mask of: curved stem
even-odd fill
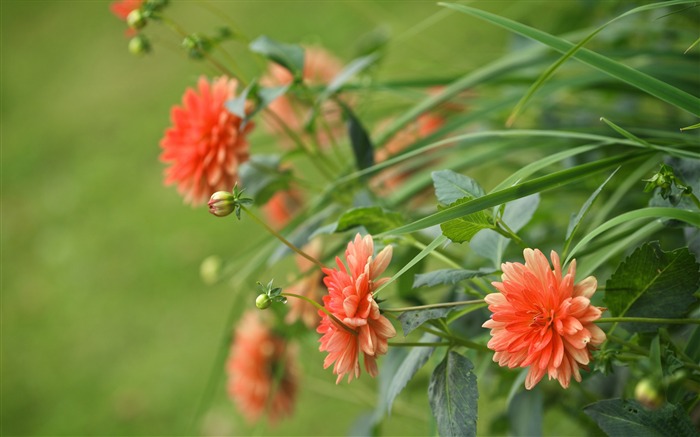
[[[448,346],[452,343],[446,342],[388,342],[388,345],[392,347],[431,347]]]
[[[450,307],[467,305],[484,303],[484,299],[480,299],[476,300],[472,300],[452,302],[440,303],[417,306],[394,308],[382,308],[382,312],[400,312],[416,310],[435,308],[448,308]]]
[[[663,324],[700,324],[700,319],[687,318],[683,319],[663,318],[628,317],[609,317],[605,318],[601,318],[593,322],[596,323],[640,323]]]
[[[293,293],[284,292],[280,295],[287,297],[292,297],[300,299],[306,302],[311,304],[318,309],[322,311],[327,315],[340,327],[353,335],[357,336],[358,335],[357,331],[351,328],[345,324],[324,307],[317,302],[304,296]]]
[[[296,253],[303,257],[312,262],[321,268],[326,268],[323,264],[315,258],[300,249],[290,242],[275,230],[262,220],[254,214],[247,208],[241,204],[241,209],[245,212],[255,221],[262,226],[271,234]]]

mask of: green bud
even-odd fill
[[[150,43],[146,37],[142,35],[137,35],[129,40],[128,48],[131,53],[135,55],[142,55],[150,52],[151,48]]]
[[[213,194],[210,199],[208,203],[210,213],[218,217],[222,217],[226,216],[230,214],[234,211],[236,204],[236,199],[232,193],[225,191],[218,191]]]
[[[266,309],[271,306],[272,301],[270,297],[267,294],[263,293],[256,298],[256,306],[257,308],[262,310]]]
[[[635,388],[635,399],[647,408],[654,409],[661,407],[665,400],[664,396],[661,392],[659,385],[648,378],[646,378],[639,381]]]
[[[221,258],[215,255],[213,255],[208,257],[203,260],[200,266],[200,275],[203,282],[208,285],[212,285],[219,281],[221,275],[222,265],[223,263]]]
[[[135,9],[128,14],[126,20],[127,24],[132,28],[138,30],[143,28],[147,24],[147,20],[143,12],[139,9]]]

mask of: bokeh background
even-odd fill
[[[303,379],[296,416],[276,426],[246,424],[226,398],[223,375],[203,420],[191,425],[227,327],[229,308],[239,313],[253,305],[254,285],[235,290],[228,281],[206,286],[198,273],[202,260],[214,254],[228,261],[250,258],[262,233],[246,223],[216,219],[203,208],[186,207],[173,188],[163,188],[158,142],[169,123],[169,110],[201,74],[216,74],[204,64],[188,60],[178,46],[178,39],[163,29],[157,32],[154,54],[135,58],[128,52],[124,24],[109,12],[109,1],[34,1],[4,0],[1,4],[2,26],[2,267],[2,435],[111,435],[254,434],[325,435],[348,432],[359,415],[373,408],[376,381],[366,377],[354,384],[335,386],[335,376],[321,368],[322,358],[314,338],[303,345]],[[364,35],[381,28],[392,37],[378,75],[382,80],[460,76],[519,47],[522,41],[496,28],[440,8],[432,1],[260,1],[208,1],[229,16],[251,38],[264,34],[279,40],[323,45],[345,61],[352,59]],[[622,2],[560,1],[499,1],[474,4],[556,34],[576,28],[582,16],[590,23]],[[427,375],[420,374],[403,394],[384,430],[387,434],[424,435],[431,432],[430,412],[424,390]],[[226,21],[200,2],[173,1],[167,12],[190,31],[211,32]],[[228,42],[226,48],[240,56],[243,69],[251,76],[260,72],[260,66],[248,60],[243,44]],[[260,128],[251,138],[253,151],[275,147]]]

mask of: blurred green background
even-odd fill
[[[163,29],[158,30],[154,54],[140,58],[128,54],[125,25],[109,12],[109,1],[18,1],[4,0],[2,4],[2,435],[108,435],[247,434],[326,435],[346,432],[361,412],[372,410],[376,381],[366,377],[350,385],[334,386],[335,376],[321,368],[323,357],[313,339],[303,346],[303,376],[296,416],[275,427],[246,425],[226,398],[223,379],[202,422],[190,427],[225,331],[228,309],[233,305],[240,311],[252,307],[253,291],[232,289],[228,282],[206,287],[199,276],[200,261],[213,254],[228,260],[249,257],[261,233],[247,224],[213,218],[204,209],[185,206],[173,188],[163,188],[158,142],[169,123],[169,109],[200,74],[215,74],[203,64],[188,60],[178,48],[178,39]],[[431,1],[327,1],[217,1],[208,3],[224,11],[250,37],[266,34],[281,41],[319,43],[349,62],[362,35],[385,25],[393,39],[378,76],[385,79],[459,76],[512,50],[514,39],[504,31],[444,10]],[[571,30],[593,2],[582,1],[474,2],[478,6],[555,33]],[[424,435],[431,432],[424,376],[406,390],[384,430],[387,434]],[[190,31],[209,33],[226,22],[199,2],[173,1],[167,13]],[[250,76],[260,72],[240,43],[226,43]],[[270,149],[270,140],[260,128],[251,138],[252,151]]]

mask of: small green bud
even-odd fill
[[[215,255],[213,255],[208,257],[203,260],[200,266],[200,276],[203,282],[208,285],[212,285],[219,281],[221,275],[222,265],[223,263],[221,258]]]
[[[135,9],[128,14],[126,20],[127,24],[132,28],[138,30],[143,28],[147,23],[146,17],[143,12],[139,9]]]
[[[131,53],[135,55],[142,55],[150,52],[151,48],[150,43],[146,37],[142,35],[137,35],[129,40],[128,48]]]
[[[208,203],[210,213],[218,217],[222,217],[226,216],[230,214],[234,211],[236,204],[236,200],[235,196],[231,193],[226,191],[218,191],[213,194],[210,199]]]
[[[665,398],[660,389],[659,384],[653,382],[652,380],[646,378],[639,381],[635,388],[635,399],[647,408],[654,409],[661,407],[665,400]]]
[[[262,310],[266,309],[271,306],[272,300],[267,294],[263,293],[256,298],[256,306],[257,308]]]

